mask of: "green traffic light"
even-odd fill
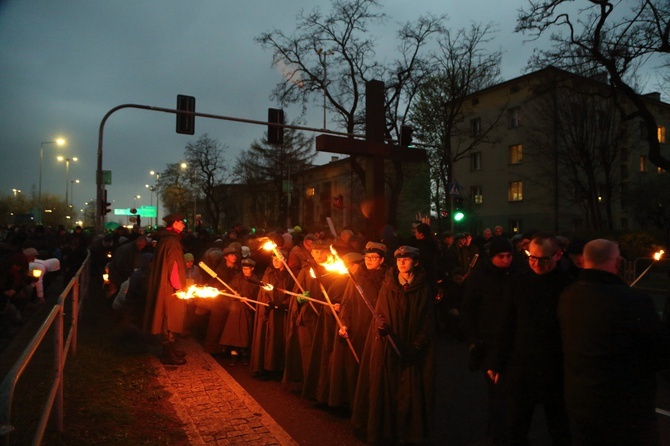
[[[465,217],[465,214],[462,212],[459,211],[454,214],[454,220],[458,222],[462,221]]]

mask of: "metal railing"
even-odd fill
[[[5,377],[0,385],[0,437],[4,436],[4,446],[10,446],[10,433],[16,429],[12,424],[12,404],[17,383],[37,350],[45,339],[48,332],[53,325],[54,330],[53,347],[54,356],[53,361],[53,373],[51,387],[41,413],[40,418],[33,437],[32,444],[36,446],[42,442],[47,425],[52,415],[54,427],[59,432],[63,432],[63,373],[68,351],[76,356],[77,346],[78,316],[80,307],[80,300],[85,300],[88,294],[90,253],[77,272],[59,296],[57,302],[53,307],[39,329],[12,368]],[[71,324],[65,340],[65,329],[65,302],[72,297],[70,310]]]

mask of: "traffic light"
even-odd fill
[[[177,113],[176,120],[176,133],[194,135],[195,131],[195,115],[191,114],[187,114]],[[185,111],[195,113],[195,97],[183,95],[177,95],[177,111]]]
[[[402,125],[401,127],[400,136],[400,146],[406,148],[407,148],[411,147],[412,141],[413,141],[412,134],[414,130],[411,126],[406,125]]]
[[[280,126],[284,124],[284,113],[282,109],[268,108],[268,143],[273,144],[279,145],[283,144],[284,130],[282,126]],[[280,125],[271,125],[273,124],[282,124]]]
[[[465,217],[463,206],[464,201],[462,196],[455,196],[453,199],[454,210],[453,211],[453,217],[454,221],[458,222],[462,221]]]
[[[101,209],[101,215],[104,216],[109,213],[111,212],[111,203],[107,201],[107,191],[106,188],[103,192],[103,201]]]

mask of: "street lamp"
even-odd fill
[[[69,165],[70,161],[78,162],[78,158],[76,157],[70,158],[66,158],[62,156],[58,156],[57,159],[59,161],[65,161],[66,165],[66,180],[65,197],[66,207],[69,202],[68,192],[69,174]]]
[[[155,187],[148,184],[147,184],[144,186],[150,190],[150,206],[154,207],[153,206],[153,194],[156,189]],[[154,221],[153,217],[152,216],[151,224],[153,227]]]
[[[38,199],[38,203],[40,206],[40,213],[41,211],[41,202],[42,180],[42,176],[43,152],[44,152],[43,148],[45,144],[55,144],[61,146],[65,144],[66,140],[62,138],[58,138],[53,141],[47,141],[41,142],[40,147],[40,155],[39,178]]]
[[[158,184],[159,177],[159,173],[153,170],[149,172],[153,177],[155,174],[154,190],[156,193],[157,198],[156,203],[156,225],[157,227],[160,221],[159,218],[160,205],[159,207],[159,192],[157,184]]]
[[[20,189],[12,189],[14,196],[15,200],[17,198],[17,194],[22,192],[21,191]]]
[[[73,186],[75,183],[77,184],[81,183],[79,179],[72,179],[74,180],[70,180],[70,207],[73,208],[74,202],[74,191]]]
[[[194,201],[193,213],[192,224],[194,228],[195,226],[196,215],[197,209],[196,211],[197,205],[197,191],[195,183],[195,169],[193,169],[191,173],[192,173],[192,177],[193,181],[192,180],[193,192],[192,190]],[[180,165],[180,166],[182,170],[187,170],[188,168],[188,164],[184,162],[183,161]]]

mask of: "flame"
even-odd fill
[[[179,291],[174,294],[180,299],[207,298],[213,298],[217,297],[220,293],[218,289],[214,287],[200,286],[196,285],[192,285],[185,291]]]
[[[266,283],[261,287],[267,291],[272,291],[274,288],[274,286],[268,283]]]
[[[316,278],[316,274],[313,268],[310,268],[310,275],[312,278]]]
[[[267,242],[263,244],[262,248],[269,251],[272,250],[276,249],[277,246],[273,241],[269,240]]]
[[[654,253],[653,257],[655,261],[658,261],[662,257],[665,252],[664,250],[657,251],[659,252]]]
[[[34,278],[38,278],[41,277],[42,273],[43,272],[39,269],[35,269],[33,270],[32,271],[32,275]]]
[[[112,257],[112,253],[111,252],[107,252],[107,257],[110,258]]]
[[[104,282],[108,282],[109,280],[109,274],[105,274],[107,273],[103,274],[103,280]]]
[[[348,274],[348,269],[341,258],[338,255],[336,251],[331,244],[330,249],[332,255],[325,264],[322,264],[327,271],[336,272],[340,274]]]

